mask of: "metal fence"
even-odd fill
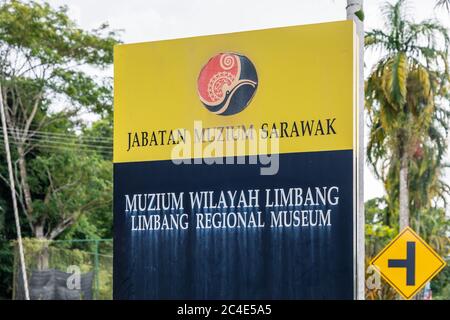
[[[113,244],[112,239],[87,239],[57,240],[51,241],[28,238],[24,240],[24,252],[30,295],[30,299],[66,299],[105,300],[112,299],[112,286]],[[15,248],[14,263],[13,292],[13,299],[24,299],[24,289],[19,262],[18,246],[14,244]]]

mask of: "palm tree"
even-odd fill
[[[437,0],[436,2],[436,6],[439,7],[445,7],[449,12],[450,10],[450,0]]]
[[[374,67],[366,83],[366,108],[371,126],[367,152],[367,157],[377,176],[383,180],[388,193],[388,200],[395,204],[398,198],[400,230],[409,225],[410,208],[409,185],[409,174],[416,161],[424,150],[438,152],[435,143],[442,140],[448,125],[448,114],[442,102],[442,98],[448,98],[448,82],[449,74],[447,65],[449,37],[446,29],[435,21],[429,20],[416,23],[407,18],[405,0],[400,0],[393,4],[387,3],[382,7],[385,20],[385,27],[367,32],[365,38],[365,48],[381,49],[385,54]],[[398,190],[393,190],[392,180],[398,180]],[[398,178],[392,179],[393,174]]]

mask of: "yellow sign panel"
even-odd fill
[[[446,263],[439,255],[414,232],[411,228],[407,227],[395,238],[372,260],[371,264],[377,269],[384,279],[388,282],[406,299],[410,299],[430,280],[445,267]]]
[[[354,150],[355,117],[356,112],[355,95],[357,49],[354,35],[355,29],[352,21],[338,22],[244,32],[116,46],[114,52],[115,67],[114,144],[114,162],[129,162],[163,160],[171,159],[172,145],[180,140],[176,135],[186,131],[197,137],[194,122],[202,121],[204,143],[208,143],[209,128],[244,128],[245,133],[250,127],[260,131],[265,138],[276,136],[279,140],[279,153],[345,150]],[[211,87],[212,101],[203,98],[199,88],[202,78],[207,78],[209,65],[222,57],[226,52],[253,67],[258,77],[251,80],[236,82],[236,87],[248,84],[256,90],[244,110],[238,113],[225,113],[226,106],[215,109],[214,94],[223,94]],[[223,69],[228,71],[220,81],[234,82],[232,69],[228,70],[225,59]],[[254,155],[253,151],[245,151],[244,155]],[[211,109],[205,108],[205,104],[211,103]]]

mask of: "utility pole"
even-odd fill
[[[6,155],[8,167],[11,193],[12,197],[16,228],[19,250],[22,278],[24,286],[25,298],[26,300],[30,300],[29,294],[28,283],[25,265],[25,261],[23,247],[21,232],[19,216],[16,196],[15,189],[15,182],[12,167],[11,157],[9,145],[8,132],[6,122],[5,107],[4,109],[2,90],[1,83],[0,86],[0,110],[4,139]]]
[[[357,199],[356,203],[357,207],[356,236],[356,281],[357,285],[356,290],[356,297],[359,301],[365,299],[365,225],[364,202],[364,100],[364,25],[363,0],[347,0],[346,13],[347,11],[347,19],[355,21],[358,44],[358,68],[357,72],[358,80],[358,112],[357,127],[359,131],[357,141],[357,183]]]

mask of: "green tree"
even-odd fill
[[[385,198],[376,198],[368,200],[365,204],[365,241],[366,265],[369,266],[371,261],[389,242],[396,235],[396,228],[391,225],[389,209]],[[378,273],[374,269],[370,267],[366,269],[366,282],[370,283],[365,288],[365,297],[369,300],[388,300],[395,299],[396,293],[394,289],[380,277]]]
[[[377,176],[383,180],[388,196],[387,201],[391,208],[398,208],[400,229],[410,224],[410,207],[417,212],[430,203],[436,195],[443,190],[442,171],[443,156],[447,147],[445,140],[448,128],[450,116],[444,101],[448,98],[448,82],[449,74],[447,65],[449,37],[446,29],[435,21],[428,20],[417,23],[410,21],[405,13],[405,0],[399,0],[394,4],[386,3],[383,8],[383,13],[386,20],[384,30],[376,29],[366,33],[365,44],[367,48],[381,49],[385,54],[374,67],[366,83],[366,107],[369,117],[370,135],[367,150],[368,161],[373,168]],[[429,180],[425,179],[425,171]],[[414,193],[411,197],[411,187]],[[427,192],[420,193],[421,189]],[[414,184],[419,182],[423,185]]]
[[[0,186],[0,300],[10,298],[12,293],[12,285],[13,263],[14,258],[12,249],[11,244],[8,239],[13,230],[12,230],[11,226],[15,224],[7,218],[13,216],[6,213],[9,213],[8,202],[3,199],[4,195],[9,195],[8,190],[6,190]]]
[[[445,7],[449,12],[450,10],[450,0],[437,0],[436,2],[436,6],[439,7]]]
[[[16,165],[16,192],[21,210],[26,219],[27,228],[32,236],[45,240],[51,240],[62,235],[86,214],[95,213],[100,210],[110,213],[111,197],[111,138],[94,138],[89,132],[101,127],[104,133],[108,134],[112,108],[112,88],[111,79],[97,75],[110,66],[113,59],[113,46],[118,42],[116,32],[110,31],[106,23],[91,31],[82,30],[68,17],[66,6],[55,9],[44,2],[8,0],[0,2],[0,92],[5,103],[7,125],[12,147],[13,160]],[[100,120],[89,130],[79,116],[86,111],[100,115]],[[0,165],[0,176],[4,184],[8,184],[4,167]]]

